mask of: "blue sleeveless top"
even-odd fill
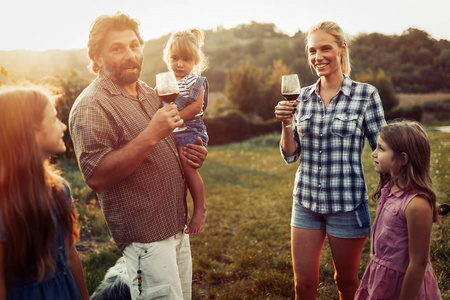
[[[52,277],[40,282],[33,279],[13,279],[6,269],[7,300],[45,300],[61,299],[68,300],[81,300],[81,297],[79,293],[68,263],[67,253],[64,243],[64,239],[61,228],[57,219],[55,217],[54,219],[58,234],[57,238],[58,242],[58,250],[55,271]],[[71,199],[70,191],[66,183],[64,182],[69,199]]]

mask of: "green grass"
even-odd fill
[[[91,295],[102,280],[108,268],[114,265],[116,261],[121,255],[118,249],[115,247],[113,248],[109,248],[99,253],[92,255],[88,258],[82,259],[83,270],[88,290]]]
[[[208,214],[204,230],[200,235],[190,237],[193,261],[193,299],[294,299],[294,287],[290,248],[290,219],[292,200],[291,194],[297,165],[289,166],[284,163],[278,149],[279,135],[275,134],[253,139],[242,143],[215,147],[210,147],[208,157],[200,171],[205,184]],[[440,203],[447,202],[450,197],[450,133],[430,132],[430,138],[432,145],[432,172]],[[431,259],[439,284],[443,299],[450,299],[450,255],[448,250],[450,245],[450,218],[446,217],[442,232],[437,232],[431,248]],[[102,278],[107,269],[112,266],[120,254],[114,249],[109,248],[82,261],[91,294]],[[334,271],[328,244],[326,242],[322,256],[318,299],[339,299],[333,278]],[[370,156],[370,151],[367,146],[362,157],[369,191],[373,191],[378,183],[378,176],[373,169],[373,162]],[[359,275],[362,276],[369,258],[370,239],[364,246]],[[372,222],[375,212],[376,204],[369,200]],[[191,200],[188,199],[189,209],[192,209]]]

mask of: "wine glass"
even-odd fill
[[[158,95],[163,103],[173,103],[176,99],[179,93],[179,89],[177,81],[174,74],[171,72],[164,72],[156,74],[156,87]],[[185,130],[186,128],[185,124],[181,125],[181,126],[174,129],[174,132]]]
[[[282,94],[285,99],[292,103],[295,102],[298,97],[300,93],[300,82],[297,74],[291,74],[287,75],[282,75],[281,92]],[[290,125],[285,126],[287,127],[296,127],[296,121],[294,117],[292,124]]]

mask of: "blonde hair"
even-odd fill
[[[198,75],[207,70],[208,66],[207,58],[202,49],[204,42],[204,34],[201,30],[195,29],[189,29],[187,30],[179,31],[172,33],[163,51],[163,58],[169,69],[170,69],[170,52],[174,51],[178,53],[182,56],[190,59],[197,60],[198,58],[198,64],[194,66],[194,72]]]
[[[144,42],[139,32],[139,28],[140,23],[138,20],[130,18],[127,14],[125,14],[118,12],[113,15],[101,15],[92,23],[89,35],[88,46],[88,55],[90,59],[90,64],[88,67],[90,71],[94,74],[98,74],[100,70],[100,66],[95,62],[95,58],[100,54],[106,34],[110,31],[114,31],[133,30],[141,46],[143,47]]]
[[[306,45],[305,49],[307,54],[309,49],[308,40],[312,34],[318,31],[323,31],[333,36],[338,47],[342,47],[345,43],[347,45],[345,54],[341,58],[341,68],[342,72],[348,76],[350,76],[351,70],[350,56],[349,49],[349,44],[346,39],[343,31],[341,27],[337,23],[330,21],[324,21],[311,28],[308,33],[306,39]]]

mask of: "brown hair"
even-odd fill
[[[38,88],[12,87],[1,87],[0,92],[0,111],[2,115],[0,119],[0,193],[0,211],[6,235],[6,260],[8,268],[15,278],[32,278],[41,280],[54,273],[57,247],[56,240],[57,232],[52,213],[61,226],[66,247],[72,247],[75,237],[74,233],[75,213],[69,201],[61,178],[48,161],[43,161],[41,152],[36,141],[35,134],[43,119],[43,113],[49,102],[50,96]]]
[[[170,63],[169,56],[171,51],[175,51],[184,57],[189,58],[195,60],[199,59],[199,63],[194,67],[194,71],[198,76],[208,68],[207,58],[202,49],[204,42],[204,36],[203,32],[197,29],[189,29],[187,30],[179,31],[172,33],[163,51],[163,58],[167,65],[170,70]]]
[[[90,63],[89,68],[92,73],[98,74],[100,70],[100,66],[96,63],[94,59],[100,54],[106,34],[110,31],[121,31],[129,29],[134,31],[142,47],[145,44],[139,32],[139,28],[140,23],[138,20],[130,18],[127,14],[125,14],[118,12],[113,15],[101,15],[92,23],[89,35],[88,46],[88,55],[90,59]]]
[[[418,193],[429,201],[433,211],[433,220],[438,222],[438,208],[436,202],[436,197],[430,173],[430,159],[431,155],[430,144],[426,133],[420,124],[415,121],[401,120],[397,119],[382,127],[379,132],[379,135],[394,152],[394,163],[397,169],[393,179],[390,174],[380,174],[380,181],[378,186],[373,195],[373,199],[378,200],[381,195],[382,188],[392,179],[403,191],[410,193]],[[403,152],[407,154],[409,158],[407,163],[403,167],[401,157]]]
[[[338,47],[342,47],[345,42],[347,45],[346,52],[341,58],[341,68],[342,72],[348,76],[350,76],[351,70],[350,58],[349,49],[349,44],[346,39],[343,31],[341,27],[337,23],[330,21],[321,22],[309,30],[306,39],[305,48],[307,55],[309,46],[308,41],[309,37],[314,33],[321,30],[333,36]]]

